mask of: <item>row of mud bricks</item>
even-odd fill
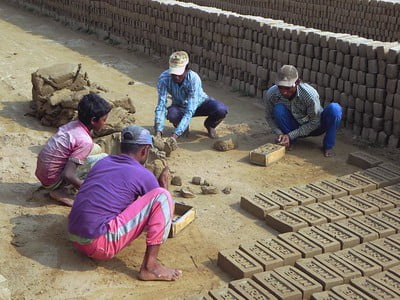
[[[162,2],[143,0],[134,1],[44,0],[8,0],[55,17],[61,21],[117,41],[126,43],[130,46],[149,54],[155,54],[165,58],[174,50],[185,50],[190,53],[192,68],[204,78],[222,81],[233,89],[247,95],[262,97],[263,93],[273,82],[277,69],[284,64],[296,65],[303,80],[312,84],[319,92],[322,104],[326,105],[332,101],[341,103],[343,110],[343,125],[373,143],[398,147],[400,136],[400,82],[399,78],[400,44],[379,42],[347,34],[327,32],[286,23],[282,21],[250,16],[246,16],[213,8],[207,8],[175,1]]]
[[[396,1],[344,0],[311,0],[309,1],[295,0],[186,0],[181,1],[195,3],[199,5],[215,7],[229,11],[233,11],[245,15],[254,15],[282,20],[286,22],[327,31],[348,33],[376,40],[389,42],[400,40],[400,23],[398,19],[400,16],[400,3]]]
[[[269,225],[282,233],[273,238],[264,238],[248,244],[242,244],[238,248],[219,251],[218,256],[218,266],[237,280],[230,282],[228,287],[209,291],[208,295],[202,295],[197,299],[386,299],[400,299],[400,197],[400,167],[389,163],[384,163],[379,159],[361,152],[357,152],[349,156],[349,162],[366,169],[365,170],[331,180],[325,180],[303,186],[293,187],[257,194],[252,197],[241,197],[241,207],[258,217],[264,218]]]

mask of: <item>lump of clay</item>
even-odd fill
[[[173,178],[171,180],[171,184],[177,186],[181,186],[182,184],[182,180],[180,176],[173,176]]]
[[[203,194],[216,194],[218,193],[218,189],[214,186],[207,186],[203,185],[202,187],[201,185],[201,190]]]
[[[172,151],[176,150],[177,148],[177,142],[175,138],[171,137],[168,137],[164,142],[164,150],[166,154],[167,157],[169,157]]]
[[[221,191],[225,194],[230,194],[232,189],[230,186],[226,186],[228,187],[226,187]]]
[[[205,182],[204,181],[201,177],[197,176],[196,176],[194,177],[193,177],[191,182],[196,185],[201,185]]]
[[[194,198],[195,196],[193,192],[190,188],[186,187],[184,189],[183,187],[180,191],[181,196],[185,198]]]
[[[221,138],[214,142],[213,148],[219,151],[227,151],[235,149],[238,147],[238,143],[236,138],[234,137],[224,137],[226,138]]]

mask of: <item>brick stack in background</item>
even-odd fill
[[[263,93],[273,82],[276,71],[282,64],[293,64],[298,68],[301,78],[315,87],[320,94],[322,104],[326,105],[333,101],[341,104],[343,108],[343,125],[370,142],[398,148],[400,135],[400,80],[399,82],[400,43],[383,43],[349,34],[328,32],[286,23],[282,21],[252,16],[246,16],[213,8],[206,8],[191,4],[174,1],[166,3],[145,0],[131,1],[117,1],[113,0],[101,1],[23,1],[9,0],[14,2],[53,16],[57,15],[57,19],[97,34],[101,37],[122,43],[145,53],[166,58],[175,50],[184,50],[189,52],[193,70],[199,73],[204,78],[221,81],[245,95],[262,97]],[[397,11],[397,6],[392,3],[377,1],[372,6],[384,5],[383,13],[387,12],[386,6],[393,8],[388,16]],[[350,14],[360,8],[351,2],[338,1]],[[272,1],[281,11],[284,5],[291,6],[295,1]]]
[[[380,41],[395,42],[400,39],[400,22],[397,21],[400,16],[400,2],[396,1],[343,0],[311,0],[306,2],[299,0],[253,0],[249,1],[237,0],[182,0],[182,2],[190,2],[204,6],[216,7],[227,11],[231,11],[245,15],[253,15],[282,20],[286,22],[308,27],[315,28],[326,31],[346,33]]]

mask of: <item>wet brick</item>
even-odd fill
[[[239,300],[246,299],[240,295],[232,289],[228,288],[223,288],[219,289],[210,290],[209,293],[209,294],[213,299],[220,300],[226,299],[233,300]]]
[[[284,260],[284,265],[294,265],[294,264],[296,260],[301,258],[301,253],[297,250],[284,242],[276,238],[265,238],[267,239],[263,239],[256,241],[273,252]]]
[[[345,202],[342,202],[337,199],[334,200],[326,201],[324,204],[340,212],[349,218],[352,217],[358,216],[364,214],[360,210],[344,203]]]
[[[289,187],[291,188],[279,189],[278,188],[277,192],[287,195],[296,200],[300,205],[304,205],[312,203],[314,203],[318,200],[316,198],[300,190],[299,190],[295,187]]]
[[[386,270],[391,267],[398,265],[400,262],[397,258],[393,256],[382,250],[370,243],[365,243],[363,244],[362,244],[352,248],[355,251],[363,255],[381,266],[383,270]]]
[[[246,299],[277,299],[276,297],[272,295],[269,291],[264,288],[252,279],[244,278],[245,279],[234,280],[236,281],[231,281],[229,284],[229,288],[233,289],[235,291]]]
[[[326,180],[321,180],[323,181],[313,182],[312,185],[320,189],[325,191],[331,195],[333,199],[338,198],[345,196],[349,194],[348,191],[341,187],[331,182]]]
[[[388,201],[381,197],[371,192],[366,192],[368,193],[363,193],[356,196],[363,200],[367,202],[377,206],[381,211],[383,210],[387,210],[391,208],[394,208],[394,204],[392,202]]]
[[[377,218],[375,218],[372,216],[358,216],[360,217],[353,218],[353,220],[362,224],[363,225],[367,226],[372,229],[378,232],[380,238],[396,233],[396,232],[395,228],[381,221]]]
[[[279,234],[278,237],[280,239],[299,251],[301,252],[303,258],[309,258],[322,253],[322,248],[316,244],[301,235],[297,233],[289,232],[291,233],[287,233]]]
[[[283,259],[281,258],[276,254],[267,248],[256,242],[257,243],[253,243],[239,246],[239,249],[243,251],[254,259],[263,266],[263,271],[271,270],[275,268],[283,265]]]
[[[322,202],[327,200],[332,199],[332,195],[325,191],[317,187],[310,184],[306,184],[308,185],[296,186],[297,189],[302,191],[316,198],[317,200],[317,202]]]
[[[354,196],[355,195],[351,195],[349,196],[343,197],[337,200],[345,205],[349,205],[361,211],[365,215],[380,211],[379,210],[379,207],[366,201],[365,201],[358,196],[360,195]]]
[[[297,231],[300,229],[308,226],[307,222],[288,212],[287,211],[279,210],[280,211],[275,211],[270,213],[265,217],[266,223],[274,229],[280,232],[288,232]]]
[[[267,198],[259,194],[255,194],[252,198],[242,196],[241,199],[240,204],[241,208],[247,211],[257,217],[261,219],[264,219],[267,214],[275,210],[279,210],[279,206],[274,202],[273,202]]]
[[[361,241],[359,237],[355,234],[348,230],[343,228],[340,226],[334,223],[326,223],[328,224],[323,224],[316,227],[317,228],[323,232],[333,237],[340,242],[341,246],[341,249],[349,248],[358,245]]]
[[[232,276],[233,278],[238,279],[246,277],[251,277],[255,273],[262,272],[263,268],[260,264],[251,257],[242,251],[238,249],[229,249],[231,250],[226,250],[218,252],[218,260],[217,264],[221,269]]]
[[[362,291],[366,294],[375,299],[395,299],[398,297],[395,293],[381,285],[377,282],[371,279],[367,278],[356,278],[358,279],[352,279],[351,284]]]
[[[327,254],[323,254],[315,256],[315,259],[330,269],[338,274],[343,278],[344,282],[345,283],[349,283],[351,279],[359,277],[363,276],[362,275],[362,273],[356,268],[350,264],[343,260],[329,253],[325,253]]]
[[[304,228],[298,231],[304,237],[310,240],[322,248],[324,253],[327,252],[331,252],[335,251],[340,250],[341,247],[340,242],[328,235],[321,231],[315,227],[307,227],[309,228]]]
[[[298,205],[298,202],[292,198],[276,191],[270,191],[272,192],[263,193],[259,193],[273,202],[277,204],[281,209],[286,209]]]
[[[362,243],[365,242],[378,239],[379,237],[379,233],[374,230],[351,219],[345,219],[347,220],[343,220],[336,222],[336,224],[343,228],[352,232],[358,236],[361,240]]]
[[[346,249],[334,253],[335,256],[343,260],[357,268],[358,270],[362,272],[363,276],[369,276],[379,272],[382,271],[382,267],[373,261],[372,261],[359,253],[351,249]]]
[[[326,205],[323,203],[314,203],[306,206],[307,207],[313,210],[326,217],[329,222],[333,222],[341,220],[347,218],[347,216]]]
[[[345,285],[340,285],[332,288],[332,292],[336,294],[342,298],[340,299],[346,299],[369,300],[372,298],[357,288],[349,284],[343,284]]]
[[[395,293],[400,297],[400,277],[399,277],[392,273],[388,271],[384,271],[376,274],[370,277],[370,279],[374,281]]]
[[[304,206],[297,206],[299,207],[295,207],[288,210],[287,211],[293,214],[302,219],[308,223],[308,225],[312,226],[327,223],[328,219],[323,216],[317,212],[314,211]]]
[[[363,169],[371,168],[380,164],[384,161],[379,158],[369,154],[361,151],[357,151],[349,154],[348,157],[347,163],[354,165]]]

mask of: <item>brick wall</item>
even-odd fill
[[[219,80],[244,94],[261,97],[263,93],[273,82],[274,74],[283,63],[296,65],[303,80],[312,84],[319,92],[322,104],[326,105],[332,101],[339,102],[343,108],[343,125],[371,142],[398,147],[400,135],[400,82],[399,77],[400,53],[400,44],[379,42],[348,34],[328,32],[289,24],[282,21],[252,16],[246,16],[213,8],[205,8],[191,4],[174,1],[162,2],[147,0],[130,1],[114,0],[99,1],[81,0],[9,0],[9,1],[54,17],[61,21],[90,32],[96,32],[110,38],[127,44],[149,54],[155,54],[165,58],[175,50],[184,50],[189,52],[193,70],[212,80]],[[287,4],[291,1],[282,1]]]

